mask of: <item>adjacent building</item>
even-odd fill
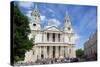
[[[87,60],[97,60],[97,30],[93,35],[92,34],[87,42],[85,42],[84,47],[84,55],[85,55]]]

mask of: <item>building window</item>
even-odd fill
[[[68,18],[67,21],[68,22],[69,22]]]
[[[60,43],[60,34],[58,34],[58,40]]]
[[[47,41],[49,41],[49,33],[47,33]]]
[[[53,42],[55,42],[55,33],[53,33]]]

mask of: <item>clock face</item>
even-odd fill
[[[36,26],[35,22],[33,25],[34,26]]]
[[[68,31],[69,30],[72,28],[68,27]]]

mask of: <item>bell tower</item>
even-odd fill
[[[67,11],[66,14],[64,18],[64,31],[67,32],[68,32],[72,30],[71,26],[71,22]]]
[[[32,29],[35,30],[40,30],[41,29],[40,22],[41,21],[40,14],[37,8],[37,5],[35,4],[34,8],[31,14],[32,18]]]

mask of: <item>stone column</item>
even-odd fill
[[[62,58],[62,47],[60,45],[60,58]]]
[[[58,59],[60,56],[60,49],[58,45]]]
[[[64,32],[62,35],[62,42],[66,42],[63,40],[65,39],[64,35],[65,36]]]
[[[62,46],[62,56],[64,59],[64,46]]]
[[[59,34],[55,33],[55,42],[58,42],[58,35]]]
[[[62,34],[60,34],[60,42],[64,42],[64,35]]]
[[[60,56],[60,51],[59,53],[60,49],[59,51],[59,45],[58,47],[58,59]]]
[[[52,58],[53,56],[52,57],[53,53],[53,48],[54,47],[50,46],[49,53],[49,58]]]
[[[66,56],[65,53],[65,45],[64,48],[64,58]]]
[[[47,58],[47,46],[45,46],[44,45],[43,50],[44,59]]]
[[[41,59],[41,45],[39,48],[39,59]]]
[[[45,32],[45,42],[47,42],[47,32]]]
[[[52,33],[50,33],[49,38],[49,39],[51,43],[53,39],[52,38]]]
[[[65,49],[65,57],[68,57],[68,50],[66,45],[64,51]]]
[[[47,52],[47,46],[45,46],[45,58],[47,58],[48,57]]]
[[[37,60],[38,58],[38,50],[39,52],[38,47],[36,47],[35,56]]]
[[[48,45],[47,47],[47,58],[49,58],[49,49],[50,49]]]
[[[70,48],[68,47],[67,49],[68,53],[67,51],[68,55],[67,53],[68,58],[70,58],[70,53],[69,52]]]
[[[55,58],[59,58],[59,47],[57,45],[55,48]]]
[[[49,48],[48,58],[50,58],[50,45]]]
[[[47,58],[46,57],[45,50],[45,46],[43,46],[43,56],[44,58],[43,59]]]
[[[64,56],[64,47],[62,45],[60,48],[60,58],[63,58]]]
[[[76,57],[75,49],[72,45],[71,50],[71,57],[74,58]]]

